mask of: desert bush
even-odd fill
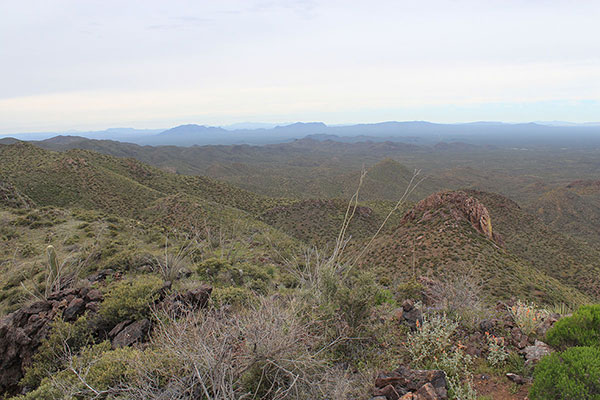
[[[191,314],[177,320],[165,315],[161,318],[151,347],[133,365],[136,373],[125,389],[133,398],[160,399],[187,399],[191,398],[212,399],[241,399],[245,398],[270,399],[309,399],[326,398],[334,391],[342,387],[340,373],[333,377],[327,373],[329,366],[319,355],[321,349],[314,346],[319,340],[309,333],[310,327],[298,318],[295,303],[263,298],[258,305],[244,312],[229,315],[222,310],[215,309],[199,314]]]
[[[454,273],[446,273],[441,280],[432,280],[425,278],[421,278],[426,285],[424,300],[431,307],[439,312],[446,313],[449,317],[460,320],[461,324],[472,329],[478,326],[480,320],[488,316],[489,311],[485,303],[482,299],[482,292],[483,282],[474,271],[472,268],[463,267]]]
[[[493,335],[488,332],[485,332],[488,345],[488,352],[487,359],[489,364],[493,367],[498,367],[503,365],[506,361],[509,355],[506,349],[504,337],[497,337]]]
[[[600,346],[600,304],[582,306],[571,316],[560,319],[547,333],[546,338],[547,343],[557,348],[563,349],[574,346]]]
[[[217,305],[230,305],[236,307],[241,307],[251,305],[256,299],[256,295],[249,289],[242,287],[217,287],[213,288],[211,297]]]
[[[273,269],[268,269],[244,262],[233,265],[228,261],[215,258],[209,258],[197,264],[196,270],[200,278],[215,285],[228,286],[244,286],[253,291],[262,294],[267,294],[272,284],[274,273]]]
[[[150,313],[150,305],[156,301],[159,295],[159,290],[163,284],[162,280],[156,276],[148,275],[144,275],[117,282],[111,286],[109,290],[105,293],[104,300],[100,306],[99,313],[103,320],[109,324],[116,324],[126,319],[135,320],[147,317]]]
[[[419,282],[415,279],[411,279],[406,281],[399,284],[396,288],[396,300],[401,303],[404,299],[412,299],[418,301],[423,301],[423,294],[424,286]]]
[[[567,399],[590,400],[600,399],[600,350],[595,347],[574,347],[562,352],[554,353],[543,358],[536,367],[534,373],[534,382],[530,392],[530,398],[534,400]]]
[[[448,381],[450,393],[454,398],[464,400],[477,399],[471,384],[471,375],[469,368],[472,362],[471,356],[465,353],[464,346],[459,342],[455,343],[453,339],[459,323],[449,318],[444,314],[432,314],[424,316],[422,324],[417,323],[417,329],[407,336],[406,347],[415,368],[438,369],[445,371]]]
[[[76,352],[93,342],[93,338],[89,329],[87,317],[83,316],[72,322],[65,322],[59,318],[52,322],[49,335],[42,341],[40,346],[33,357],[31,366],[26,369],[24,377],[21,381],[21,385],[28,388],[34,388],[38,387],[43,379],[48,377],[63,368],[71,352]]]
[[[521,330],[525,334],[529,336],[533,335],[543,323],[543,319],[548,315],[548,311],[538,307],[532,303],[524,303],[519,300],[511,307],[507,307],[515,323]]]
[[[85,347],[76,355],[71,354],[65,361],[64,368],[51,376],[46,377],[38,388],[24,396],[23,400],[70,399],[124,399],[129,398],[123,388],[123,382],[131,378],[134,372],[130,367],[131,361],[138,357],[140,351],[132,348],[125,348],[112,350],[109,342],[105,341],[99,344]]]

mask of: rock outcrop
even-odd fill
[[[502,242],[500,236],[494,233],[491,218],[488,210],[480,201],[464,192],[460,191],[447,191],[432,194],[418,203],[408,212],[403,216],[403,221],[414,221],[423,222],[427,221],[439,213],[447,213],[457,221],[468,221],[474,229],[489,239],[498,243]]]
[[[545,356],[550,354],[553,352],[552,348],[545,343],[539,340],[535,340],[534,345],[525,347],[524,352],[525,353],[526,365],[534,365]]]
[[[373,399],[384,400],[444,400],[448,398],[446,377],[444,372],[439,370],[413,370],[402,365],[401,367],[389,373],[382,373],[375,379],[375,389],[373,393]]]
[[[113,348],[128,346],[146,341],[152,328],[152,322],[148,319],[122,321],[115,326],[105,326],[98,318],[94,318],[103,299],[100,290],[89,287],[69,288],[53,293],[45,300],[37,301],[10,314],[0,320],[0,393],[17,393],[18,383],[24,375],[25,369],[31,364],[33,356],[43,339],[48,336],[52,322],[59,314],[67,322],[74,321],[88,310],[90,318],[90,330],[100,341],[108,337],[111,341]],[[212,291],[212,287],[205,285],[189,290],[168,295],[170,283],[161,288],[161,295],[156,307],[167,312],[180,313],[197,310],[206,306]]]
[[[398,321],[407,325],[412,329],[416,329],[418,325],[423,323],[423,317],[422,313],[420,309],[416,308],[413,300],[408,299],[403,302],[402,307],[396,310],[395,313],[396,318]]]
[[[47,300],[37,301],[10,314],[0,321],[0,382],[0,393],[14,391],[19,381],[23,376],[25,367],[30,365],[33,355],[42,341],[48,334],[51,323],[57,315],[61,314],[66,321],[74,321],[87,310],[97,310],[98,305],[102,298],[102,294],[97,290],[87,287],[76,289],[65,289],[50,295]]]

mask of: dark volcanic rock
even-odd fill
[[[72,321],[74,320],[85,311],[86,305],[84,299],[75,297],[70,301],[68,306],[63,312],[63,317],[65,321]]]
[[[25,368],[31,364],[32,357],[43,339],[47,336],[51,323],[57,315],[62,314],[65,320],[73,320],[85,312],[88,301],[84,296],[88,292],[87,288],[76,289],[69,288],[50,294],[47,300],[37,301],[10,314],[0,320],[0,393],[15,393],[18,389],[18,382],[23,376]]]
[[[402,307],[396,311],[396,317],[398,321],[406,324],[412,329],[416,329],[417,324],[422,324],[423,318],[421,310],[414,306],[414,301],[408,299],[403,302]]]
[[[151,322],[147,319],[143,319],[138,321],[134,322],[123,328],[120,331],[114,338],[112,341],[113,348],[118,348],[122,347],[129,346],[135,343],[139,343],[143,341],[148,333],[151,327]]]
[[[407,398],[423,400],[429,399],[440,400],[444,400],[448,398],[447,389],[447,380],[444,372],[439,370],[415,370],[402,366],[394,371],[380,374],[375,381],[374,396],[384,396],[389,400],[396,400],[400,398]]]
[[[163,310],[172,313],[177,313],[197,310],[203,308],[207,305],[209,299],[212,292],[212,287],[208,285],[202,285],[200,287],[183,292],[172,294],[164,299],[160,305]]]

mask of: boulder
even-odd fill
[[[48,334],[52,322],[56,316],[62,314],[64,319],[68,321],[74,320],[88,309],[89,302],[85,295],[90,292],[86,288],[68,288],[50,294],[46,300],[37,301],[11,313],[0,320],[0,393],[16,393],[18,389],[18,383],[24,374],[24,370],[31,364],[33,355],[42,341]]]
[[[400,309],[396,310],[396,317],[399,322],[407,324],[412,329],[416,329],[417,323],[422,324],[423,318],[421,310],[415,307],[413,300],[405,300],[402,305]]]
[[[526,360],[526,365],[533,365],[537,363],[541,358],[552,353],[553,351],[551,347],[542,341],[536,340],[533,346],[529,346],[525,347],[524,351]]]
[[[172,294],[165,298],[160,305],[162,309],[167,312],[176,314],[185,312],[194,311],[205,307],[208,303],[212,291],[212,287],[208,285],[202,285],[197,288],[182,292]]]
[[[121,329],[116,335],[112,341],[112,347],[117,348],[129,346],[133,344],[143,342],[151,327],[151,322],[147,319],[142,319],[134,322]]]
[[[554,314],[547,315],[536,331],[538,337],[545,337],[546,334],[549,329],[560,319],[560,315],[559,314],[553,313]]]
[[[519,385],[522,385],[526,383],[530,382],[530,379],[522,377],[523,376],[512,373],[507,373],[506,376],[509,380]]]
[[[73,321],[85,311],[86,307],[85,300],[78,297],[74,297],[69,303],[67,307],[63,312],[63,319],[66,321]]]
[[[425,383],[415,394],[415,400],[440,400],[441,398],[440,394],[438,393],[431,383]]]
[[[407,397],[416,400],[427,400],[431,399],[440,400],[444,400],[448,398],[446,377],[444,372],[440,370],[413,370],[403,366],[391,372],[379,374],[375,381],[374,396],[384,396],[389,400],[395,400],[403,398],[409,394],[414,397]]]

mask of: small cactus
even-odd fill
[[[46,295],[60,289],[60,265],[59,265],[55,249],[52,245],[48,245],[46,249],[47,257],[48,268],[48,272],[46,290]]]

